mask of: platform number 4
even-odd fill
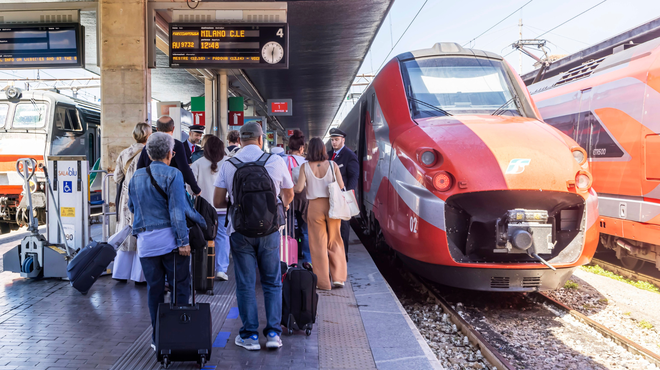
[[[284,35],[283,28],[282,28],[278,29],[278,30],[276,34],[278,36],[281,38],[283,38]]]
[[[418,220],[415,216],[411,216],[410,219],[410,229],[411,233],[417,233],[418,231]]]

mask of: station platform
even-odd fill
[[[344,288],[319,292],[318,318],[310,337],[302,331],[282,335],[283,347],[273,351],[265,350],[265,338],[261,335],[262,351],[248,351],[233,344],[241,324],[235,297],[235,281],[231,265],[227,282],[216,282],[213,295],[197,295],[198,301],[211,303],[214,343],[212,356],[205,369],[442,369],[440,364],[414,325],[355,234],[351,233],[348,270],[349,278]],[[0,369],[81,369],[159,369],[155,353],[150,347],[151,329],[147,304],[147,287],[113,280],[110,276],[101,277],[85,297],[64,281],[52,279],[30,280],[10,272],[1,272],[0,277]],[[0,237],[0,255],[20,242],[20,237],[11,234]],[[171,369],[199,369],[198,364],[192,363],[174,363]],[[261,330],[265,325],[262,297],[259,285],[257,296],[260,303]]]

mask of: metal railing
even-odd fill
[[[115,176],[109,173],[105,170],[93,170],[89,173],[103,173],[104,175],[102,181],[102,200],[103,202],[101,219],[102,217],[102,242],[107,242],[110,235],[110,226],[109,217],[117,214],[114,212],[110,212],[109,192],[108,183],[108,178]]]

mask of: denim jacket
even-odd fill
[[[182,173],[178,169],[171,167],[160,161],[153,161],[150,166],[152,174],[158,184],[168,196],[168,203],[151,183],[150,177],[145,168],[138,169],[134,174],[129,185],[129,210],[134,213],[133,230],[133,236],[142,232],[156,230],[171,227],[176,238],[176,246],[181,247],[189,244],[189,234],[186,222],[186,215],[205,229],[206,223],[203,217],[191,207],[186,197]]]

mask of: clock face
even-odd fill
[[[272,41],[265,44],[262,49],[262,56],[265,61],[270,64],[275,64],[281,61],[284,55],[284,51],[282,46],[276,42]]]

